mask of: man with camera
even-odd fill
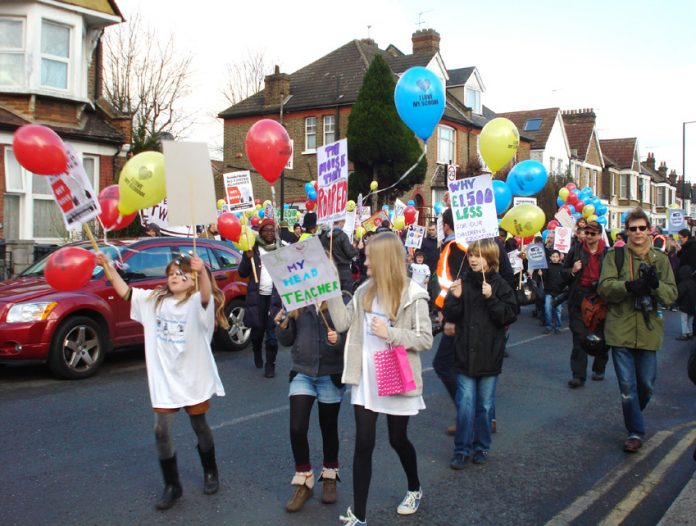
[[[610,347],[621,394],[624,422],[629,436],[623,446],[624,452],[633,453],[640,449],[645,432],[642,412],[651,398],[657,369],[656,352],[661,346],[663,337],[663,321],[658,312],[658,304],[671,305],[676,301],[677,293],[674,276],[667,256],[652,244],[650,237],[650,221],[643,209],[637,208],[628,214],[625,224],[629,242],[623,247],[612,249],[605,259],[598,288],[600,294],[609,305],[604,332],[606,344]],[[618,255],[617,251],[623,251],[623,256]]]
[[[564,260],[564,277],[569,281],[568,298],[569,325],[573,336],[573,346],[571,354],[571,365],[572,377],[568,384],[569,388],[578,388],[584,386],[587,373],[588,356],[583,346],[583,341],[586,337],[588,332],[584,322],[581,307],[584,298],[596,294],[602,265],[606,251],[605,243],[601,238],[602,226],[595,221],[590,221],[583,227],[579,226],[577,231],[578,241],[574,244]],[[596,381],[603,380],[608,357],[607,353],[599,353],[594,359],[592,367],[592,379]]]

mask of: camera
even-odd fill
[[[644,295],[636,296],[634,300],[634,309],[639,310],[643,313],[643,317],[648,328],[648,329],[652,330],[652,325],[649,319],[649,314],[655,307],[652,296],[648,294],[649,295]],[[641,262],[639,268],[639,278],[648,283],[657,279],[657,272],[656,267],[650,265],[645,262]]]

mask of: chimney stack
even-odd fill
[[[583,123],[590,123],[594,124],[596,121],[596,115],[592,108],[586,108],[584,109],[580,109],[566,110],[562,111],[562,117],[565,122],[570,124]]]
[[[655,160],[653,152],[649,152],[646,160],[645,163],[646,166],[653,171],[655,171],[656,170],[655,165]]]
[[[440,51],[440,36],[438,32],[432,29],[423,29],[417,31],[412,34],[412,41],[413,53],[414,55],[421,54],[433,55]]]
[[[273,74],[265,76],[264,81],[265,85],[264,90],[264,105],[269,106],[280,105],[283,99],[290,94],[290,74],[280,73],[279,65],[276,65]]]

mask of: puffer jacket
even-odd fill
[[[244,252],[238,268],[239,277],[245,278],[249,278],[245,303],[245,315],[244,322],[247,327],[252,328],[265,328],[274,324],[268,325],[268,313],[263,313],[261,305],[259,285],[258,281],[253,277],[252,262]],[[253,264],[256,269],[256,276],[260,279],[262,264],[259,247],[262,247],[266,252],[271,251],[276,249],[276,243],[269,244],[265,242],[261,236],[257,236],[255,245],[253,249]],[[278,294],[274,284],[272,291],[273,296]]]
[[[480,272],[469,271],[462,277],[462,295],[458,299],[450,293],[446,296],[443,312],[447,320],[453,320],[456,326],[455,341],[455,368],[470,377],[477,377],[498,375],[501,371],[505,347],[505,326],[516,320],[517,304],[514,292],[506,281],[496,272],[486,273],[486,279],[492,289],[492,296],[486,299],[482,294],[482,276]]]
[[[417,352],[431,349],[433,340],[432,326],[429,314],[427,291],[409,279],[402,293],[399,307],[394,324],[388,330],[388,337],[385,343],[385,349],[387,343],[405,347],[417,389],[397,396],[421,396],[423,389],[421,360]],[[357,289],[350,303],[344,305],[342,298],[333,298],[327,301],[332,318],[338,332],[347,331],[344,355],[344,369],[342,380],[344,384],[358,385],[362,375],[362,361],[365,312],[363,308],[363,296],[370,279]]]
[[[607,301],[608,309],[604,332],[607,346],[656,351],[661,347],[664,330],[663,318],[657,316],[655,307],[649,313],[650,329],[646,323],[642,311],[634,308],[635,297],[626,290],[625,283],[639,277],[640,259],[627,245],[618,249],[612,248],[603,263],[597,292]],[[665,306],[673,305],[677,298],[677,292],[674,275],[666,255],[656,248],[651,247],[646,262],[656,267],[659,283],[658,288],[651,291],[651,296]],[[625,250],[624,262],[620,274],[617,270],[614,250]]]

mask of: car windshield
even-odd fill
[[[18,277],[28,277],[43,276],[45,266],[50,254],[32,265],[19,274]],[[100,245],[99,249],[108,256],[111,260],[118,258],[119,251],[121,254],[126,250],[125,246],[116,247],[111,245]],[[102,274],[103,270],[101,266],[97,265],[93,271],[92,276],[93,278]],[[91,252],[93,251],[93,246],[83,247]]]

